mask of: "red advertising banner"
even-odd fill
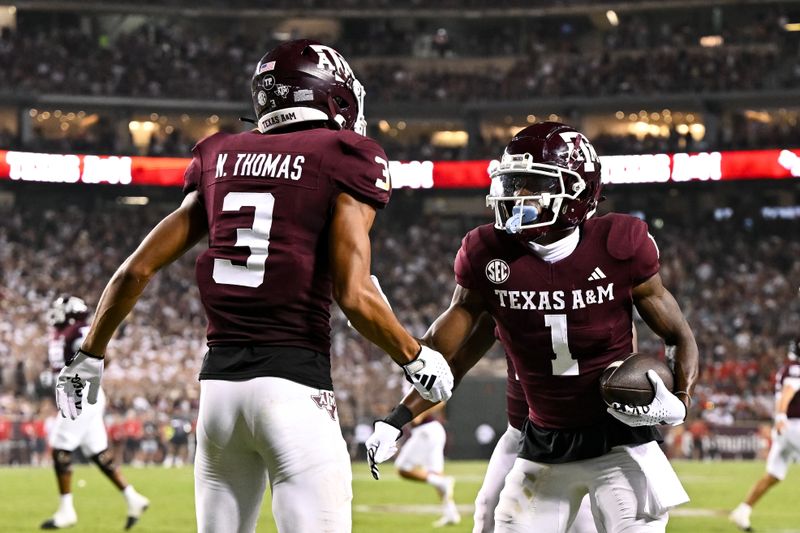
[[[777,150],[737,151],[666,154],[624,155],[601,157],[603,182],[608,184],[653,183],[750,179],[783,179],[800,177],[800,150]],[[60,154],[51,154],[0,150],[0,179],[35,182],[136,185],[182,186],[184,171],[189,162],[189,158],[170,158]],[[394,188],[488,188],[489,182],[487,170],[491,160],[476,161],[432,161],[389,162]]]

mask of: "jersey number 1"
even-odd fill
[[[212,276],[216,283],[257,288],[263,283],[265,275],[265,265],[268,255],[269,240],[272,223],[275,197],[270,193],[231,192],[225,195],[222,208],[222,212],[233,212],[238,211],[245,207],[255,207],[255,213],[253,223],[250,228],[240,228],[236,230],[237,238],[235,246],[240,247],[248,247],[250,252],[245,265],[234,265],[230,260],[215,258]]]
[[[578,361],[573,358],[569,348],[567,334],[568,330],[567,325],[567,314],[554,314],[552,315],[545,315],[545,325],[551,329],[551,335],[552,349],[556,356],[552,361],[552,372],[554,376],[570,376],[579,374],[579,366]]]

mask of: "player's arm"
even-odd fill
[[[663,339],[668,346],[674,346],[675,362],[675,388],[676,394],[688,409],[699,372],[699,352],[694,336],[677,302],[673,296],[663,285],[660,275],[657,273],[646,281],[634,287],[632,293],[634,303],[643,319],[652,330]]]
[[[457,285],[449,308],[433,323],[424,337],[423,342],[448,356],[457,385],[463,377],[491,347],[495,341],[494,334],[494,322],[490,315],[484,311],[483,303],[478,293]],[[379,479],[380,475],[378,465],[392,457],[397,451],[396,442],[402,433],[402,426],[437,404],[422,397],[417,391],[413,390],[382,420],[376,421],[372,435],[365,442],[370,469],[374,479]]]
[[[119,325],[128,314],[155,273],[181,256],[195,245],[208,231],[205,210],[196,192],[190,192],[177,209],[164,218],[146,237],[139,246],[116,271],[102,293],[95,316],[81,348],[85,351],[100,357],[104,354],[108,343]]]
[[[167,216],[152,230],[135,251],[116,271],[102,293],[95,316],[80,349],[59,374],[56,386],[56,399],[62,417],[76,418],[82,411],[83,390],[88,386],[87,401],[92,404],[96,402],[103,370],[103,358],[108,342],[119,325],[131,310],[149,281],[156,272],[182,255],[202,238],[208,232],[205,212],[196,192],[190,192],[184,199],[180,207]]]
[[[458,309],[451,304],[450,308],[436,320],[423,338],[423,342],[428,343],[446,355],[451,352],[444,351],[453,344],[455,334],[457,329],[465,327],[474,322],[474,326],[466,339],[456,351],[452,357],[448,357],[455,379],[454,390],[469,370],[486,354],[496,341],[494,334],[495,323],[492,317],[486,312],[482,312],[475,318],[474,314],[462,307]],[[414,418],[425,412],[436,404],[423,399],[416,391],[412,390],[401,400],[401,405],[405,406]],[[467,289],[457,286],[454,296],[454,302],[457,297],[462,303],[476,297]]]
[[[450,397],[453,380],[450,368],[440,353],[422,345],[404,329],[370,278],[371,248],[369,233],[375,218],[375,208],[358,200],[348,193],[342,192],[337,197],[330,233],[330,259],[333,282],[333,293],[335,299],[356,330],[387,353],[396,362],[403,367],[407,377],[422,394],[432,400],[440,401]]]

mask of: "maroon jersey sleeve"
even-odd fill
[[[470,289],[477,289],[478,285],[469,257],[469,251],[471,244],[474,240],[473,232],[469,232],[464,238],[461,246],[457,253],[454,264],[454,270],[456,282],[463,287]]]
[[[342,131],[338,137],[338,141],[341,154],[331,170],[332,179],[340,189],[360,200],[377,208],[382,208],[388,203],[391,192],[391,181],[388,165],[388,159],[384,151],[376,141],[349,131]]]
[[[197,145],[193,150],[193,157],[190,163],[187,167],[184,174],[184,180],[183,193],[186,195],[194,191],[199,191],[202,173],[202,162]]]
[[[629,261],[632,286],[635,286],[645,281],[657,273],[659,269],[659,252],[654,239],[649,233],[646,223],[634,217],[616,214],[610,217],[611,225],[608,235],[607,247],[610,255],[619,260]]]

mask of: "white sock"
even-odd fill
[[[447,483],[445,477],[441,475],[434,473],[429,473],[426,479],[426,483],[430,484],[436,488],[440,493],[444,493],[447,488]]]
[[[739,507],[744,510],[749,515],[752,511],[752,507],[748,504],[743,502],[739,504]]]
[[[132,485],[129,484],[126,488],[122,490],[124,496],[127,501],[130,501],[131,497],[138,494]]]
[[[73,508],[73,497],[71,493],[67,493],[60,496],[60,500],[59,509],[66,509]]]

